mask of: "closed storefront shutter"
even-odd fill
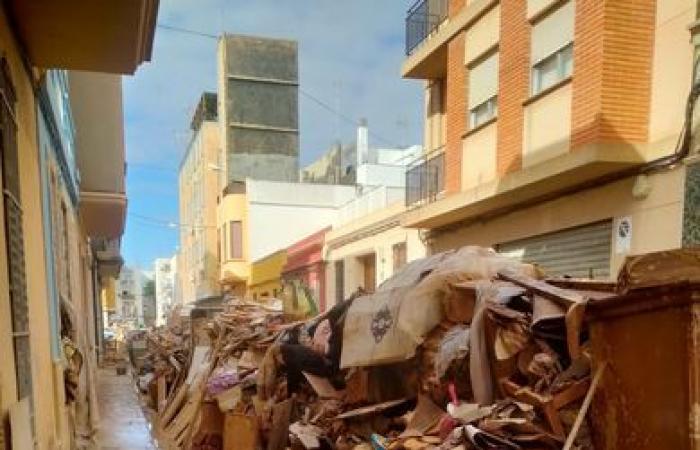
[[[612,235],[612,221],[605,221],[501,244],[497,246],[498,251],[526,262],[538,264],[550,276],[569,276],[579,278],[588,278],[605,279],[610,277],[610,263]]]

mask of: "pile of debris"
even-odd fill
[[[163,402],[158,402],[154,419],[157,440],[162,448],[266,450],[335,448],[364,450],[437,448],[444,449],[592,449],[588,409],[606,364],[592,359],[586,320],[587,304],[617,295],[615,283],[573,279],[549,280],[534,266],[523,264],[481,247],[467,247],[412,262],[370,294],[352,298],[309,320],[285,324],[281,301],[266,305],[234,299],[208,326],[209,345],[195,346],[185,375],[170,382],[166,370],[159,371],[168,387]]]
[[[163,326],[130,336],[129,348],[134,347],[134,342],[145,340],[146,351],[144,356],[140,358],[130,358],[135,370],[139,390],[146,395],[147,405],[154,410],[166,401],[168,393],[173,391],[182,381],[187,374],[187,370],[191,356],[191,343],[189,327],[183,325],[182,321],[173,321],[167,326]]]

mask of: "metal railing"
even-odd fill
[[[414,49],[432,33],[436,30],[439,25],[447,18],[448,10],[448,0],[419,0],[407,11],[406,24],[406,55],[410,55]]]
[[[424,155],[416,160],[408,166],[406,173],[406,206],[409,207],[429,203],[436,200],[437,196],[444,191],[444,153],[442,147]]]

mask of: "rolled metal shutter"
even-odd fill
[[[502,253],[528,263],[535,263],[545,270],[548,276],[569,276],[577,278],[588,278],[605,279],[610,278],[610,262],[612,239],[612,220],[587,225],[505,243],[497,245],[498,251]]]

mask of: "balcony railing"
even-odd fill
[[[447,18],[448,8],[448,0],[418,0],[408,11],[406,19],[406,55],[410,55],[414,49],[432,33],[436,30],[439,25]]]
[[[406,174],[406,207],[417,206],[435,201],[440,193],[444,191],[444,154],[441,148],[421,157],[409,165]]]

